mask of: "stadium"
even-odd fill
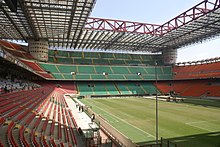
[[[178,49],[213,39],[218,38],[220,34],[220,0],[204,0],[186,10],[172,19],[162,24],[155,24],[104,18],[89,17],[96,6],[97,0],[0,0],[0,7],[0,121],[0,147],[23,147],[55,146],[68,147],[207,147],[220,147],[220,57],[193,61],[177,62]]]

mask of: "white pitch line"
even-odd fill
[[[204,123],[208,122],[219,121],[217,120],[212,120],[208,121],[199,121],[184,123],[186,124],[190,124],[188,125],[192,124],[199,123]]]
[[[109,117],[110,117],[115,121],[108,121],[111,122],[120,122],[118,120],[113,117],[108,115],[109,114],[101,114]]]
[[[211,132],[213,132],[213,130],[211,130],[201,127],[191,124],[187,124],[187,125],[197,128]]]
[[[217,121],[219,120],[212,120],[208,121],[202,121],[192,122],[184,123],[190,126],[198,128],[204,130],[211,132],[213,132],[213,130],[212,130],[198,126],[196,124],[210,122]]]
[[[93,103],[97,108],[109,114],[118,119],[131,126],[146,134],[154,138],[156,138],[156,137],[152,135],[147,132],[146,132],[135,126],[120,118],[116,116],[109,112],[107,112],[103,109],[98,107],[97,105]]]

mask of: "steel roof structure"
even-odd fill
[[[23,40],[27,42],[30,38],[35,40],[44,39],[48,40],[49,46],[52,48],[65,48],[73,50],[78,49],[103,50],[111,50],[115,51],[119,50],[128,51],[159,52],[165,49],[175,49],[205,40],[220,35],[220,0],[205,0],[169,21],[161,25],[115,20],[96,18],[90,18],[89,16],[97,0],[18,0],[17,12],[12,12],[5,0],[0,0],[0,39],[4,39]]]

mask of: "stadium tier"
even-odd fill
[[[50,73],[54,76],[55,79],[60,80],[58,79],[71,80],[123,80],[155,80],[155,74],[157,74],[159,80],[167,80],[172,79],[172,70],[171,66],[157,66],[156,68],[153,66],[116,66],[110,65],[106,66],[102,65],[84,65],[56,64],[39,62],[39,66],[46,71]]]
[[[161,55],[124,54],[114,53],[101,53],[81,52],[77,52],[57,51],[49,50],[49,57],[47,63],[43,62],[39,62],[34,60],[30,60],[31,55],[25,51],[22,53],[18,52],[12,48],[6,50],[16,57],[19,57],[21,61],[29,67],[33,69],[37,74],[47,79],[68,80],[124,80],[153,80],[157,77],[155,77],[156,72],[158,80],[167,80],[172,79],[172,66],[162,66]],[[155,72],[155,61],[159,64]],[[24,54],[30,55],[25,57]]]
[[[200,98],[209,97],[220,97],[220,82],[217,78],[216,80],[210,79],[207,79],[203,80],[186,80],[172,81],[166,82],[160,81],[158,84],[158,88],[161,92],[165,94],[169,94],[171,90],[172,91],[176,91],[175,92],[178,96],[189,97],[202,97]]]
[[[77,52],[65,51],[49,50],[48,55],[48,62],[56,63],[73,64],[87,64],[106,65],[154,65],[156,61],[158,64],[159,65],[163,65],[162,62],[162,56],[160,55],[153,55],[135,54],[115,53],[109,53],[89,52]]]
[[[47,79],[54,79],[54,77],[46,71],[39,66],[36,62],[28,60],[20,59],[20,61],[24,63],[26,65],[32,69],[33,69],[33,71],[37,73],[39,75]]]
[[[174,78],[175,79],[194,79],[209,78],[213,78],[220,77],[220,62],[214,61],[216,62],[211,62],[200,64],[194,65],[176,66],[173,68]]]
[[[64,80],[87,81],[112,81],[114,84],[114,81],[127,81],[127,84],[119,83],[113,85],[117,90],[109,93],[108,89],[97,88],[91,87],[89,93],[96,95],[108,95],[112,93],[119,94],[153,94],[155,90],[150,85],[151,89],[146,86],[142,85],[141,84],[140,89],[136,90],[134,85],[129,87],[128,81],[135,81],[130,83],[132,84],[136,81],[140,81],[144,80],[153,82],[156,78],[156,73],[158,81],[165,80],[173,80],[173,76],[175,80],[195,79],[208,78],[215,78],[219,76],[219,63],[216,59],[210,61],[206,59],[207,63],[192,65],[185,65],[185,63],[181,63],[185,66],[162,66],[160,65],[156,67],[148,65],[148,66],[141,64],[145,61],[151,61],[155,60],[156,56],[146,55],[129,54],[109,53],[103,53],[79,52],[55,51],[49,50],[49,57],[56,59],[61,59],[66,62],[60,64],[49,62],[40,62],[28,59],[24,55],[23,57],[24,51],[21,47],[21,49],[17,49],[4,41],[2,44],[6,50],[15,56],[20,58],[20,60],[38,74],[47,79]],[[190,87],[189,84],[182,82],[179,86],[175,86],[174,90],[182,96],[201,96],[206,92],[196,92],[199,94],[192,94],[187,92],[187,86]],[[170,89],[169,83],[168,86],[162,84],[162,88],[158,87],[163,93],[169,93]],[[126,64],[133,61],[137,61],[141,63],[139,66],[133,66],[130,64]],[[74,62],[75,61],[83,64],[70,64],[69,59]],[[83,94],[85,90],[78,89],[79,93]],[[96,92],[96,89],[102,89],[102,92]],[[107,86],[112,90],[111,83]],[[199,83],[197,86],[192,86],[192,88],[198,87]],[[207,92],[207,97],[211,93]],[[100,83],[96,85],[99,87]],[[212,94],[215,96],[219,94]],[[205,88],[211,88],[210,86]],[[175,83],[178,85],[178,82]],[[148,90],[144,89],[147,88]],[[185,90],[182,89],[186,88]],[[210,92],[215,93],[217,92]]]
[[[6,41],[0,40],[0,47],[1,45],[3,49],[9,53],[17,57],[22,58],[29,59],[33,59],[33,56],[31,55],[23,49],[23,47],[17,44],[8,42]]]
[[[151,95],[156,94],[156,88],[154,84],[150,82],[109,82],[77,82],[78,92],[80,95],[87,96],[91,96],[91,95],[95,96],[99,96],[103,95],[108,96],[112,95],[116,96],[123,95]],[[160,93],[159,91],[158,89],[158,93]]]
[[[8,48],[13,49],[19,51],[24,51],[20,45],[13,43],[2,40],[0,40],[0,44],[5,47]]]
[[[69,114],[70,112],[63,96],[63,92],[60,90],[55,88],[55,85],[48,84],[44,83],[43,86],[41,82],[41,84],[43,87],[39,89],[35,90],[23,91],[12,93],[8,93],[1,95],[1,109],[0,113],[1,115],[0,124],[1,130],[0,134],[1,144],[6,147],[8,143],[12,146],[30,146],[32,143],[36,146],[41,146],[43,143],[45,147],[51,144],[68,144],[73,146],[78,144],[77,143],[74,130],[75,126],[74,125],[75,121],[73,117]],[[74,87],[69,86],[65,86],[64,89],[74,90]]]

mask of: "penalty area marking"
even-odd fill
[[[184,123],[187,125],[198,128],[204,130],[211,132],[212,132],[214,131],[203,127],[198,126],[195,124],[201,124],[205,123],[219,121],[217,120],[211,120],[209,121],[200,121],[192,122]]]
[[[146,132],[139,128],[135,126],[120,118],[109,112],[108,112],[103,109],[98,107],[97,105],[93,103],[97,108],[101,110],[110,115],[111,115],[116,118],[129,125],[133,127],[134,128],[135,128],[140,131],[148,135],[149,136],[150,136],[154,138],[156,138],[156,137],[152,135],[147,132]]]
[[[123,122],[133,127],[133,128],[136,128],[138,130],[146,134],[149,136],[150,136],[154,138],[156,137],[148,133],[148,132],[146,132],[141,129],[127,122],[128,122],[112,114],[112,113],[108,112],[105,111],[107,113],[111,115],[114,117],[122,121]],[[104,111],[104,110],[103,110]]]

